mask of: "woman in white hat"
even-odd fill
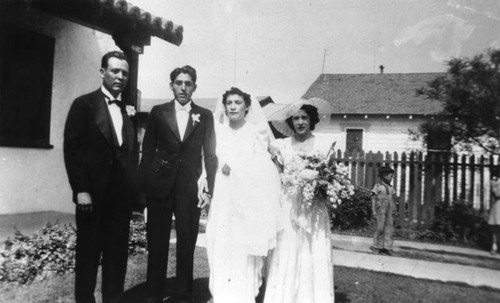
[[[320,303],[329,303],[334,302],[334,295],[332,249],[330,239],[330,227],[327,206],[318,204],[308,207],[302,202],[303,198],[302,193],[292,192],[285,188],[282,197],[283,219],[283,231],[279,234],[277,247],[270,258],[268,276],[264,303],[299,303],[303,302]],[[301,101],[291,106],[292,110],[284,122],[272,124],[282,133],[289,130],[291,136],[287,138],[276,140],[274,145],[281,163],[286,167],[295,155],[321,153],[327,156],[330,146],[322,143],[312,132],[319,121],[318,108],[303,101]]]

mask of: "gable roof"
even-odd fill
[[[442,110],[442,105],[440,101],[427,99],[425,96],[418,96],[415,91],[419,88],[427,86],[427,83],[442,75],[442,73],[410,73],[406,74],[321,74],[306,92],[303,97],[304,99],[319,98],[328,102],[332,105],[333,113],[344,114],[399,114],[430,115],[435,114]]]

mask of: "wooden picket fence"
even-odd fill
[[[434,208],[437,202],[443,201],[450,203],[457,201],[470,204],[480,211],[485,212],[489,209],[491,199],[490,188],[490,172],[499,168],[499,160],[497,156],[470,156],[445,153],[420,152],[400,153],[389,153],[357,152],[351,153],[338,150],[331,156],[339,163],[343,163],[348,167],[349,177],[354,185],[368,188],[372,188],[377,181],[377,168],[383,165],[390,165],[395,171],[393,183],[398,198],[397,210],[401,224],[408,226],[419,227],[431,223],[434,216]]]

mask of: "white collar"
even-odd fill
[[[122,101],[121,97],[121,93],[119,93],[119,94],[116,98],[114,97],[113,96],[104,86],[103,84],[101,87],[101,91],[102,91],[106,98],[108,98],[108,100],[117,100]]]
[[[178,100],[176,100],[174,101],[175,105],[175,109],[177,110],[182,109],[184,109],[189,112],[191,109],[191,105],[192,101],[191,100],[186,103],[185,105],[181,105]]]

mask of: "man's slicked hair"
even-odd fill
[[[128,64],[129,62],[128,58],[123,52],[117,51],[112,51],[107,53],[102,57],[101,64],[101,68],[106,69],[108,65],[108,62],[110,58],[114,57],[118,59],[127,61]]]
[[[191,78],[193,82],[193,84],[196,84],[197,76],[196,70],[192,67],[188,65],[182,67],[174,69],[171,73],[170,76],[171,83],[173,83],[179,74],[183,73],[186,74],[190,75]]]

